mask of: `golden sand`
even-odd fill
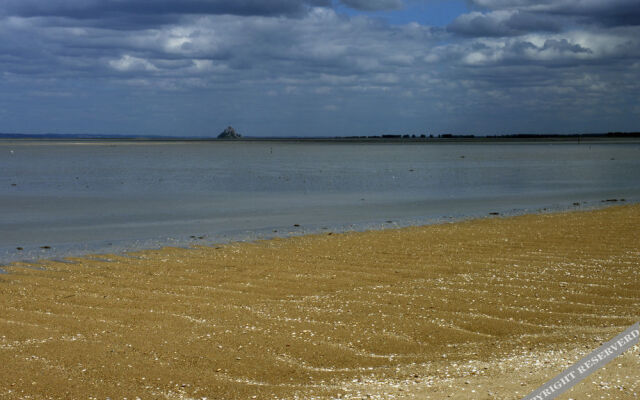
[[[72,263],[46,262],[43,271],[16,264],[0,277],[0,398],[120,399],[151,398],[267,399],[278,398],[434,398],[520,398],[640,319],[640,204],[591,211],[483,219],[458,223],[361,233],[326,234],[221,246],[139,252],[130,256],[99,256],[110,260],[78,258]],[[640,393],[640,354],[637,346],[580,384],[561,398],[637,398]]]

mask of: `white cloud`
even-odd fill
[[[80,93],[83,87],[105,86],[103,101],[108,104],[113,93],[132,94],[153,105],[166,95],[168,104],[175,108],[179,97],[186,113],[200,112],[203,119],[209,118],[209,103],[216,104],[219,114],[240,115],[256,121],[299,111],[313,127],[313,110],[323,110],[324,105],[339,105],[333,112],[341,122],[353,120],[349,112],[359,112],[369,125],[357,125],[357,129],[367,129],[385,118],[394,121],[398,112],[413,116],[407,124],[438,124],[443,127],[477,118],[470,126],[492,126],[491,110],[526,108],[532,113],[563,109],[588,97],[595,105],[623,101],[629,111],[637,98],[640,57],[640,29],[634,25],[596,24],[570,12],[569,3],[477,0],[488,8],[462,15],[446,30],[413,23],[393,26],[364,16],[348,17],[329,7],[311,7],[301,14],[263,14],[235,15],[211,13],[183,14],[160,23],[140,23],[127,19],[116,27],[89,18],[0,16],[0,65],[2,94],[47,92]],[[603,2],[579,2],[582,14]],[[17,107],[6,100],[0,100],[0,108]],[[558,21],[572,22],[559,27]]]
[[[109,65],[113,68],[117,70],[122,72],[137,71],[145,71],[149,72],[158,71],[158,69],[153,64],[146,60],[141,58],[135,57],[128,55],[124,55],[118,59],[109,61]]]

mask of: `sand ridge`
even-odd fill
[[[10,273],[0,276],[0,398],[207,398],[211,399],[330,398],[521,398],[583,356],[640,319],[640,204],[591,211],[490,218],[447,224],[360,233],[326,234],[189,249],[168,248],[125,255],[105,255],[72,259],[68,263],[48,261],[37,270],[18,263],[6,268]],[[637,347],[585,381],[562,398],[637,398],[640,360]]]

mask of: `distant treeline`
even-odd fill
[[[602,138],[606,137],[639,138],[640,132],[611,132],[607,133],[590,133],[568,134],[537,134],[533,133],[519,134],[489,135],[447,134],[430,135],[422,134],[418,135],[412,134],[388,134],[369,136],[336,136],[335,139],[457,139],[480,138],[491,138],[502,139],[506,138],[523,139],[547,139],[570,138]]]
[[[498,138],[544,138],[573,137],[578,138],[583,137],[587,138],[596,137],[633,137],[635,138],[640,137],[640,132],[610,132],[605,134],[601,133],[593,133],[571,134],[560,134],[556,135],[548,134],[515,134],[501,135],[487,136],[485,137]]]
[[[442,134],[436,136],[423,134],[418,135],[414,134],[382,134],[384,135],[361,136],[357,136],[335,137],[337,139],[343,138],[346,139],[424,139],[447,138],[473,138],[477,136],[473,135],[464,135]]]

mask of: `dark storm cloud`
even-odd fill
[[[585,93],[595,92],[602,97],[604,88],[621,85],[613,83],[623,78],[612,71],[638,70],[627,66],[640,60],[640,30],[637,25],[640,8],[636,0],[470,0],[470,5],[476,10],[460,16],[447,27],[447,31],[458,36],[459,40],[450,45],[438,47],[432,53],[431,60],[446,60],[451,65],[456,65],[459,73],[471,78],[474,85],[488,85],[499,91],[512,91],[514,87],[538,86],[537,93],[549,92],[580,93],[580,86]],[[522,71],[535,67],[547,76],[543,83]],[[634,72],[624,74],[628,86],[633,79]]]
[[[300,14],[309,6],[329,6],[331,0],[177,0],[48,0],[5,0],[0,6],[0,14],[27,17],[64,17],[78,19],[92,19],[121,17],[135,15],[147,16],[192,14],[209,15],[225,14],[236,15],[289,15]]]
[[[564,24],[561,18],[545,16],[525,11],[515,10],[500,10],[487,13],[474,12],[462,15],[454,20],[447,28],[450,32],[466,36],[475,37],[484,36],[488,37],[513,36],[520,35],[529,32],[557,32],[561,30]]]
[[[342,0],[341,2],[346,5],[354,9],[368,11],[385,10],[400,9],[403,5],[403,0]]]
[[[332,0],[176,0],[48,0],[5,0],[0,6],[0,14],[27,17],[64,17],[76,19],[129,18],[140,16],[140,22],[164,21],[157,16],[175,16],[188,14],[195,15],[220,15],[224,14],[246,16],[300,15],[311,7],[331,7]],[[359,10],[379,10],[400,9],[403,4],[403,0],[340,0],[344,5]]]
[[[637,0],[543,0],[539,1],[527,0],[470,0],[472,5],[489,10],[514,10],[525,11],[542,16],[560,16],[566,18],[567,23],[573,22],[595,24],[606,26],[630,26],[640,24],[640,7]]]
[[[59,17],[41,18],[8,18],[0,26],[0,64],[3,70],[18,74],[26,72],[51,77],[62,77],[74,74],[126,79],[140,78],[146,80],[181,82],[191,85],[195,77],[204,85],[213,85],[221,79],[236,81],[251,79],[284,79],[297,84],[309,85],[311,76],[329,80],[331,75],[351,76],[362,75],[358,81],[372,73],[372,82],[394,82],[396,73],[392,68],[406,68],[416,63],[425,53],[424,45],[434,40],[432,28],[418,26],[393,27],[367,19],[349,20],[326,8],[315,8],[299,18],[275,18],[263,16],[249,16],[239,17],[230,15],[186,16],[172,24],[153,28],[143,26],[125,32],[87,20],[81,20],[71,24]],[[401,41],[394,46],[393,41]]]
[[[547,39],[541,49],[541,51],[552,50],[561,52],[580,53],[584,53],[589,54],[593,52],[589,49],[584,47],[578,44],[574,44],[570,43],[567,39],[559,39],[561,40],[553,39]]]
[[[234,118],[247,117],[259,132],[267,121],[273,121],[271,134],[289,134],[290,120],[311,133],[323,134],[319,127],[348,130],[350,134],[370,134],[412,120],[415,126],[464,130],[497,127],[502,122],[496,110],[508,110],[530,122],[604,124],[597,114],[602,110],[624,110],[618,120],[628,125],[640,117],[637,96],[640,86],[640,28],[631,22],[636,14],[628,1],[556,1],[474,0],[473,11],[459,17],[446,30],[413,23],[394,25],[356,13],[356,18],[342,14],[337,1],[274,0],[176,1],[110,0],[0,0],[0,115],[0,131],[10,121],[15,121],[16,131],[27,118],[37,121],[41,111],[53,115],[47,122],[55,121],[59,113],[74,122],[84,111],[88,125],[104,109],[126,117],[105,119],[114,126],[152,127],[164,132],[201,121],[224,124],[235,123]],[[341,4],[354,9],[368,10],[398,8],[402,2],[344,0]],[[66,109],[60,109],[52,99],[65,95]],[[129,106],[120,108],[121,99],[130,99]],[[127,119],[135,111],[139,116]]]

